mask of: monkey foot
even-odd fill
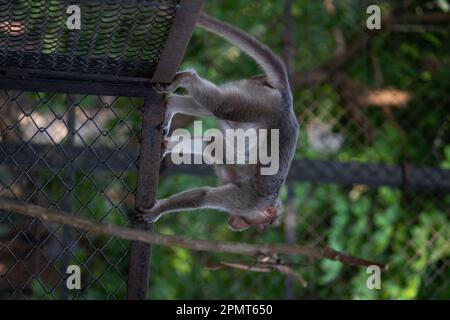
[[[166,84],[156,83],[158,84],[154,84],[153,87],[158,93],[169,93],[175,90],[177,88],[170,84]]]
[[[145,214],[143,215],[139,215],[138,218],[141,221],[148,223],[153,223],[157,221],[159,217],[159,215]]]
[[[153,85],[153,87],[157,92],[162,93],[169,93],[174,91],[180,86],[187,81],[191,80],[197,76],[196,72],[193,70],[185,70],[187,71],[178,72],[175,77],[173,81],[169,84],[157,83]]]

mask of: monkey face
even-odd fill
[[[259,231],[263,231],[264,230],[271,225],[276,221],[279,215],[279,211],[277,207],[272,205],[269,205],[263,209],[256,211],[253,217],[244,217],[231,214],[228,223],[230,228],[234,231],[241,231],[245,230],[250,227],[253,227]]]

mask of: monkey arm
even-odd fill
[[[140,208],[139,211],[143,213],[139,218],[143,220],[148,223],[157,221],[162,215],[168,213],[173,212],[177,212],[183,210],[193,209],[201,207],[204,202],[205,197],[208,191],[208,187],[202,187],[188,190],[174,195],[168,198],[163,199],[157,201],[153,207],[148,209],[144,208]]]
[[[213,116],[213,113],[208,109],[199,104],[194,100],[192,96],[186,95],[179,95],[173,94],[167,98],[166,109],[166,114],[170,114],[173,115],[177,113],[180,113],[193,116]]]
[[[174,195],[168,198],[160,200],[150,209],[140,208],[139,211],[143,214],[139,217],[146,222],[155,222],[164,214],[186,210],[206,208],[213,208],[228,212],[230,209],[229,205],[233,200],[229,197],[235,193],[233,193],[234,185],[229,184],[224,186],[216,187],[208,187],[194,188]]]

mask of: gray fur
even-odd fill
[[[163,214],[191,209],[211,208],[230,213],[230,227],[246,225],[262,229],[272,223],[276,217],[266,218],[269,208],[279,209],[279,193],[288,173],[295,151],[298,132],[298,124],[293,110],[291,93],[284,63],[265,46],[239,29],[202,14],[198,21],[199,25],[239,46],[259,63],[267,75],[250,79],[231,82],[219,86],[199,77],[195,71],[179,72],[172,83],[168,85],[159,84],[154,87],[161,92],[171,92],[182,86],[189,94],[185,96],[173,95],[167,98],[165,127],[167,131],[174,113],[183,113],[196,116],[216,116],[220,121],[221,129],[230,128],[279,129],[280,137],[279,171],[274,175],[260,175],[260,164],[252,165],[216,165],[216,172],[223,185],[216,187],[195,188],[158,201],[154,207],[149,209],[140,209],[144,214],[141,218],[149,222],[155,221]]]

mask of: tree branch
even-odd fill
[[[222,262],[217,266],[208,267],[207,270],[211,271],[215,271],[220,269],[227,268],[240,269],[240,270],[256,272],[265,273],[277,271],[286,276],[288,276],[288,278],[292,278],[298,282],[304,287],[307,288],[307,283],[303,277],[294,271],[291,266],[280,263],[263,263],[251,264],[231,262]]]
[[[122,227],[109,224],[95,223],[85,219],[79,218],[58,210],[50,209],[27,203],[1,197],[0,200],[0,209],[49,222],[64,224],[79,229],[100,235],[108,235],[117,237],[122,239],[138,241],[165,246],[174,246],[199,251],[210,251],[244,255],[256,257],[262,255],[268,255],[276,253],[280,254],[301,255],[320,259],[324,258],[337,261],[347,265],[356,266],[366,266],[375,265],[379,266],[381,270],[387,271],[388,266],[386,265],[350,256],[327,247],[299,246],[292,246],[280,244],[272,245],[257,245],[245,243],[218,241],[213,241],[188,239],[183,237],[162,235],[157,233]]]

